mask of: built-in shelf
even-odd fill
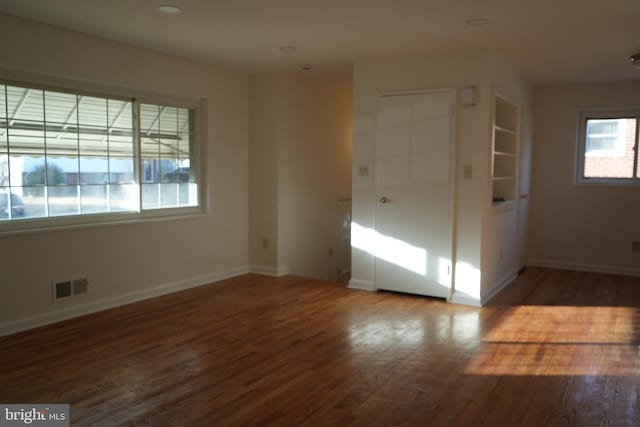
[[[504,132],[510,134],[516,134],[516,131],[499,126],[495,125],[494,127],[495,131],[500,132]]]
[[[516,190],[516,162],[518,143],[518,138],[519,118],[518,107],[503,98],[496,96],[495,99],[493,132],[492,151],[492,200],[501,199],[505,201],[492,202],[494,205],[499,204],[501,205],[507,202],[515,200]]]
[[[492,205],[493,210],[493,214],[496,214],[509,211],[515,208],[516,204],[514,200],[506,200],[508,201],[503,201],[493,202]]]

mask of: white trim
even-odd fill
[[[494,284],[490,291],[487,295],[481,297],[481,304],[484,306],[488,302],[496,295],[514,281],[518,276],[517,270],[513,270],[505,275],[504,277]]]
[[[570,262],[541,259],[537,259],[533,258],[528,260],[528,266],[536,267],[549,268],[568,270],[612,274],[616,275],[633,276],[640,277],[640,268],[633,268],[625,267],[590,264],[574,263]]]
[[[375,291],[374,282],[372,281],[368,281],[353,279],[351,279],[348,284],[348,288],[353,289],[367,291]]]
[[[106,298],[100,300],[74,306],[7,322],[0,324],[0,336],[8,335],[14,333],[97,312],[167,294],[182,290],[209,284],[249,273],[249,267],[241,266],[234,269],[213,273],[180,281],[164,284],[146,289]]]
[[[449,302],[455,304],[459,304],[476,307],[481,307],[481,303],[479,299],[459,291],[454,291],[449,300]]]
[[[73,230],[84,230],[99,227],[106,227],[131,224],[194,219],[211,216],[211,213],[205,211],[193,213],[180,213],[172,210],[175,209],[193,209],[191,208],[166,208],[166,210],[172,212],[161,212],[164,210],[158,210],[165,215],[151,215],[143,213],[130,213],[126,212],[118,213],[80,215],[40,218],[32,220],[26,219],[16,220],[16,223],[28,223],[33,226],[26,228],[9,228],[5,230],[0,229],[0,238],[7,236],[32,234]],[[50,218],[53,218],[57,224],[47,223]],[[33,225],[36,223],[45,225],[39,226]],[[12,224],[7,223],[2,225],[10,226]]]
[[[286,267],[284,266],[275,267],[258,265],[250,265],[249,269],[251,273],[258,274],[275,277],[280,277],[284,276],[288,274]]]

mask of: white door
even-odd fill
[[[450,292],[451,246],[451,153],[454,97],[451,91],[438,91],[420,94],[384,96],[379,99],[377,116],[376,151],[377,207],[376,211],[375,274],[375,288],[447,298]]]

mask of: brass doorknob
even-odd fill
[[[380,202],[380,203],[384,204],[388,202],[390,200],[387,197],[383,196],[382,197],[381,196],[379,200]]]

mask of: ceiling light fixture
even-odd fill
[[[640,53],[634,53],[636,54],[632,54],[629,58],[630,61],[632,66],[635,68],[640,69]]]
[[[161,4],[163,5],[158,5],[156,6],[156,10],[162,13],[169,14],[178,14],[182,13],[182,9],[176,6],[172,5],[171,5]]]
[[[490,20],[486,18],[470,18],[465,21],[467,25],[472,26],[479,26],[488,25],[490,22]]]
[[[278,51],[284,53],[296,53],[298,50],[298,48],[294,46],[282,46],[278,48]]]

